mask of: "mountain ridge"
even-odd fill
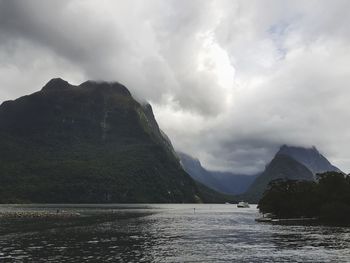
[[[313,181],[317,180],[316,174],[332,171],[341,172],[340,169],[331,164],[322,154],[320,154],[316,147],[307,148],[292,146],[282,145],[270,163],[266,167],[263,173],[254,181],[250,187],[241,197],[250,201],[256,202],[260,199],[264,192],[268,187],[268,183],[276,179],[285,179],[300,180]]]
[[[287,179],[300,180],[313,181],[314,177],[311,171],[304,165],[287,155],[279,153],[277,153],[272,160],[266,167],[264,171],[258,176],[248,189],[242,196],[243,199],[256,203],[260,199],[267,188],[270,182],[277,179]]]
[[[88,81],[76,86],[58,77],[49,81],[40,91],[19,98],[15,100],[3,102],[0,106],[0,185],[0,203],[25,202],[50,203],[94,203],[117,202],[128,203],[142,202],[177,203],[206,201],[206,195],[199,191],[199,187],[183,169],[174,153],[170,140],[164,137],[155,119],[150,105],[142,105],[136,101],[126,87],[119,83]],[[216,192],[202,187],[209,195],[210,202],[216,200]]]
[[[315,146],[309,148],[294,146],[282,145],[279,150],[277,154],[284,154],[289,156],[293,158],[297,161],[305,165],[315,175],[318,173],[328,172],[329,171],[342,172],[340,169],[333,165],[319,152]]]
[[[220,192],[238,195],[238,198],[254,202],[257,202],[267,188],[270,181],[277,179],[312,180],[317,180],[317,173],[321,173],[331,171],[342,172],[338,168],[333,165],[314,147],[307,148],[296,146],[289,146],[285,144],[280,147],[271,161],[266,165],[265,170],[253,176],[243,175],[239,175],[232,173],[218,172],[206,170],[201,164],[199,160],[184,153],[180,152],[177,153],[185,170],[193,179]],[[242,186],[239,181],[246,181]],[[228,180],[229,177],[233,180]]]
[[[229,172],[212,171],[204,168],[199,160],[187,154],[178,151],[177,153],[185,170],[194,180],[198,181],[207,186],[220,192],[228,194],[240,194],[244,192],[249,186],[253,181],[257,175],[247,175],[237,174]]]

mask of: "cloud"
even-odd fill
[[[12,99],[37,90],[52,77],[59,76],[77,84],[87,79],[118,81],[126,84],[136,98],[151,101],[159,124],[172,140],[176,148],[198,157],[205,166],[212,169],[227,170],[246,173],[253,173],[263,169],[279,146],[284,143],[307,146],[315,145],[340,168],[346,171],[350,171],[350,152],[347,148],[350,131],[348,106],[350,71],[349,63],[350,55],[350,18],[346,13],[350,6],[348,1],[249,1],[187,1],[163,0],[97,1],[87,0],[45,1],[31,0],[25,1],[0,1],[0,100]]]

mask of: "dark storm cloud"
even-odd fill
[[[77,84],[87,79],[118,81],[124,83],[139,100],[149,100],[153,105],[158,121],[178,149],[198,157],[209,168],[251,173],[261,170],[282,143],[306,146],[315,145],[339,167],[347,172],[350,168],[350,152],[347,146],[350,137],[349,112],[347,99],[350,95],[348,85],[350,78],[350,16],[346,15],[350,7],[350,1],[201,1],[149,0],[114,1],[72,0],[59,1],[17,0],[0,0],[0,100],[12,99],[37,90],[50,78],[59,76]]]

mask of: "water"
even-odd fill
[[[81,213],[81,218],[44,220],[40,219],[20,219],[12,220],[0,219],[0,262],[350,262],[350,228],[318,226],[283,226],[257,223],[253,220],[259,215],[255,205],[248,209],[239,209],[232,205],[200,205],[183,204],[177,205],[63,205],[59,207],[60,211],[72,211]],[[20,211],[24,210],[35,211],[56,211],[57,205],[50,205],[6,206],[2,205],[0,211]],[[102,215],[107,213],[114,216],[107,217]]]

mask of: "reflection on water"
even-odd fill
[[[182,205],[140,205],[128,206],[112,205],[92,206],[72,205],[59,207],[66,211],[73,211],[81,213],[81,220],[73,219],[62,222],[58,219],[45,222],[45,220],[0,220],[0,262],[127,262],[350,262],[350,228],[315,226],[281,226],[257,223],[253,220],[257,215],[256,206],[248,209],[239,209],[232,205]],[[0,206],[0,211],[39,210],[55,210],[56,206],[32,206],[22,207]],[[114,213],[115,217],[100,219],[99,215],[107,212]]]

